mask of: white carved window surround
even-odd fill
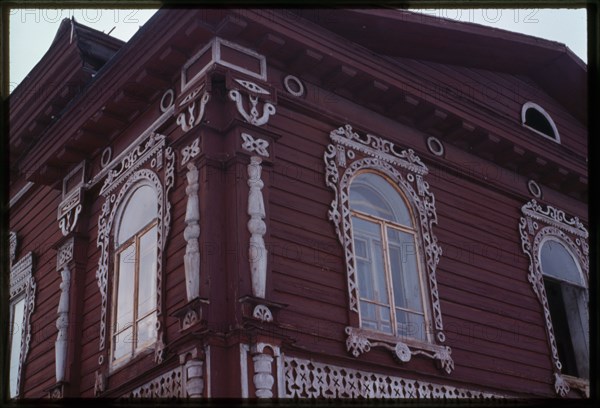
[[[442,251],[432,230],[437,221],[434,196],[424,178],[428,173],[428,169],[412,149],[403,150],[390,141],[371,134],[362,135],[355,132],[349,124],[330,132],[332,144],[328,145],[324,157],[326,168],[326,185],[334,191],[328,217],[334,224],[338,238],[344,249],[348,283],[349,307],[351,325],[346,328],[348,350],[356,357],[376,346],[388,348],[401,363],[407,363],[415,355],[421,355],[434,359],[447,374],[454,368],[450,347],[443,345],[445,339],[436,278],[436,268]],[[399,248],[405,247],[406,272],[400,273],[398,262],[393,262],[391,254]],[[374,297],[372,292],[376,282],[365,284],[363,279],[370,274],[380,276],[381,297]],[[388,309],[391,316],[374,318],[366,316],[367,308]],[[374,262],[377,245],[381,245],[380,262]],[[375,199],[373,187],[379,191],[379,200]],[[385,194],[393,199],[383,200]],[[404,285],[412,288],[406,292]],[[389,320],[389,328],[384,322]],[[418,293],[411,293],[414,288]]]
[[[127,154],[109,170],[100,194],[105,199],[98,221],[97,245],[101,251],[96,275],[102,298],[101,311],[98,361],[100,368],[99,378],[107,372],[104,364],[107,359],[111,370],[116,368],[144,350],[154,350],[156,363],[163,362],[164,351],[163,274],[163,255],[170,228],[171,208],[168,195],[174,183],[175,154],[171,148],[166,146],[165,136],[151,132],[147,137],[127,149]],[[107,352],[107,339],[110,345]],[[119,310],[121,304],[125,309]],[[120,296],[122,288],[124,296]],[[112,301],[109,307],[109,297]]]
[[[526,128],[540,135],[557,143],[561,143],[560,135],[554,122],[550,115],[539,105],[530,101],[523,104],[521,111],[521,124]]]
[[[589,329],[588,322],[589,248],[587,243],[588,231],[577,217],[568,218],[564,211],[548,205],[544,207],[534,199],[522,206],[522,215],[519,226],[522,248],[530,261],[528,279],[538,300],[543,308],[548,343],[550,348],[553,366],[555,391],[558,395],[566,397],[572,387],[579,390],[585,395],[589,397]]]
[[[26,360],[29,349],[31,338],[31,315],[35,307],[36,284],[33,274],[33,253],[29,252],[15,263],[11,263],[16,253],[16,233],[14,236],[14,249],[11,241],[11,254],[10,287],[9,292],[10,300],[9,304],[10,310],[9,353],[9,394],[10,398],[17,398],[21,393],[21,383],[23,366]]]

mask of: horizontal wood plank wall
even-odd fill
[[[442,311],[448,344],[452,347],[456,370],[448,377],[435,368],[430,360],[416,357],[407,365],[396,364],[390,353],[375,349],[355,360],[346,352],[344,327],[348,324],[348,298],[343,253],[327,214],[334,193],[324,183],[323,154],[329,142],[329,132],[344,123],[324,123],[281,106],[269,123],[282,137],[276,142],[272,184],[270,188],[270,212],[268,216],[272,245],[280,250],[271,254],[271,278],[274,287],[273,300],[289,305],[280,314],[281,323],[297,341],[296,347],[318,359],[327,355],[330,361],[364,367],[365,362],[380,363],[379,370],[402,371],[404,375],[428,378],[440,382],[522,394],[553,395],[550,360],[542,310],[527,279],[528,260],[521,250],[518,228],[520,209],[524,202],[489,189],[481,174],[477,182],[451,175],[438,165],[426,161],[432,173],[427,178],[436,199],[438,223],[434,230],[444,251],[437,272]],[[400,135],[380,134],[373,130],[377,134],[404,147],[419,148],[404,145]],[[514,106],[520,114],[520,105],[515,101]],[[484,161],[473,156],[474,163]],[[568,118],[556,117],[560,123]],[[571,138],[581,138],[580,133]]]
[[[10,230],[18,233],[18,245],[17,260],[31,250],[34,255],[33,275],[37,285],[35,300],[35,309],[31,316],[31,336],[29,353],[23,368],[22,384],[23,396],[27,398],[45,397],[48,392],[44,391],[55,383],[54,352],[54,343],[57,333],[56,324],[59,295],[60,276],[56,269],[56,252],[52,245],[62,237],[56,218],[56,210],[61,197],[61,192],[44,186],[35,186],[28,194],[28,198],[20,201],[16,206],[11,209],[10,220]]]

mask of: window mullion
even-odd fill
[[[384,268],[386,280],[386,284],[388,295],[388,300],[390,311],[390,316],[391,324],[393,335],[397,335],[396,319],[395,300],[393,296],[391,273],[391,268],[389,256],[388,242],[387,229],[387,223],[380,220],[380,226],[382,233],[382,244],[384,255]]]
[[[139,234],[136,234],[135,239],[136,254],[135,255],[134,278],[133,315],[132,328],[132,332],[133,338],[131,351],[133,356],[135,353],[135,349],[136,349],[138,333],[137,332],[138,307],[139,285],[139,266],[140,244],[140,238]]]

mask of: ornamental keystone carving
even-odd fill
[[[235,79],[235,82],[240,86],[229,91],[229,98],[236,103],[236,107],[241,116],[249,123],[255,126],[261,126],[267,123],[270,116],[276,114],[276,108],[271,102],[263,102],[262,113],[259,113],[259,95],[269,96],[270,92],[255,83],[245,80]],[[243,94],[247,95],[248,101],[247,106],[244,106],[243,98]]]
[[[565,398],[569,391],[569,384],[561,374],[562,364],[560,360],[544,283],[540,260],[538,255],[545,238],[550,237],[556,238],[566,245],[577,260],[585,276],[585,280],[589,283],[589,246],[587,242],[588,231],[577,217],[568,218],[564,211],[548,205],[545,208],[533,199],[521,207],[523,215],[520,219],[519,228],[522,249],[529,259],[528,278],[534,292],[543,309],[546,326],[547,339],[551,352],[555,382],[554,387],[557,394]]]
[[[416,228],[419,233],[417,238],[422,248],[428,289],[429,303],[431,305],[433,326],[436,343],[443,343],[445,339],[436,276],[436,268],[442,254],[442,250],[433,231],[433,225],[437,224],[437,218],[434,195],[429,191],[429,185],[424,178],[430,171],[412,149],[403,150],[392,142],[371,134],[362,135],[354,131],[349,124],[334,130],[329,134],[332,143],[328,145],[324,154],[326,184],[335,193],[328,212],[329,219],[333,222],[337,236],[344,250],[348,282],[349,308],[351,312],[359,314],[359,302],[358,283],[353,248],[349,202],[350,183],[354,175],[365,169],[375,170],[387,176],[410,199],[417,218]],[[355,357],[369,350],[371,346],[380,345],[394,351],[398,341],[393,337],[384,341],[374,338],[366,331],[361,331],[355,328],[347,328],[347,348]],[[443,369],[448,373],[454,365],[435,352],[446,348],[434,344],[423,342],[406,343],[412,354],[421,354],[444,362]],[[407,358],[408,354],[401,353],[401,358]]]

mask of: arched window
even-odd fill
[[[559,356],[564,374],[582,378],[589,378],[589,356],[587,290],[585,280],[578,263],[570,250],[557,238],[549,237],[540,245],[539,256],[546,294]]]
[[[114,242],[115,246],[113,292],[112,347],[112,362],[114,366],[128,360],[133,356],[152,345],[156,340],[157,300],[157,258],[158,200],[156,190],[148,184],[135,184],[122,202],[117,214]]]
[[[521,112],[521,121],[522,125],[537,133],[558,143],[560,143],[560,136],[555,124],[549,114],[540,106],[532,102],[528,102],[523,105]]]
[[[356,176],[350,185],[350,208],[352,215],[352,228],[355,260],[358,277],[361,328],[371,329],[398,336],[427,340],[426,315],[423,300],[423,286],[417,257],[416,232],[411,213],[403,196],[390,182],[375,173],[367,172]]]

